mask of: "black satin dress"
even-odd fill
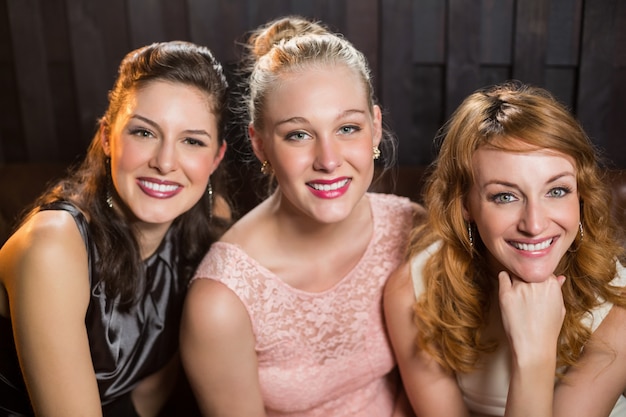
[[[117,309],[117,301],[106,299],[103,285],[93,273],[98,256],[95,246],[89,237],[89,226],[83,215],[72,205],[66,202],[57,202],[42,208],[42,210],[65,210],[72,214],[79,228],[88,251],[91,291],[91,296],[85,319],[93,363],[105,416],[137,416],[130,400],[130,393],[140,380],[162,368],[171,359],[178,349],[178,331],[186,285],[178,276],[176,266],[177,257],[171,233],[167,234],[158,250],[144,262],[146,276],[142,297],[127,313]],[[18,363],[10,320],[0,316],[0,416],[32,416],[33,413]]]

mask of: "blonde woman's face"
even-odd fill
[[[263,127],[260,133],[251,128],[251,137],[256,154],[261,161],[269,160],[279,186],[283,207],[315,222],[324,223],[338,222],[348,217],[364,195],[371,183],[374,168],[373,157],[373,146],[378,145],[382,134],[380,110],[377,106],[370,108],[366,89],[357,74],[343,66],[313,67],[285,76],[277,87],[267,95]]]
[[[465,220],[475,223],[479,235],[487,249],[493,273],[505,270],[528,282],[541,282],[553,274],[559,262],[573,242],[579,231],[580,212],[575,163],[571,158],[557,152],[542,149],[519,152],[512,152],[480,147],[473,155],[474,184],[470,190],[464,212]]]

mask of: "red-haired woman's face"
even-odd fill
[[[475,223],[479,235],[488,250],[491,267],[494,273],[505,270],[528,282],[541,282],[553,274],[559,262],[574,241],[579,231],[580,211],[575,162],[570,158],[558,152],[542,149],[519,152],[511,152],[489,148],[479,148],[473,155],[474,183],[470,190],[464,212],[466,220]]]

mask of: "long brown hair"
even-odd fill
[[[128,218],[107,206],[107,189],[113,192],[107,158],[102,147],[100,136],[96,133],[82,163],[37,200],[33,209],[26,218],[38,211],[40,207],[51,202],[61,200],[69,201],[79,208],[89,219],[90,238],[95,243],[100,261],[95,266],[97,278],[104,281],[107,296],[113,298],[120,296],[120,306],[130,306],[136,298],[144,271],[138,243]],[[220,134],[218,140],[220,146],[224,140],[224,129],[227,119],[227,101],[228,85],[221,66],[209,49],[187,42],[173,41],[152,44],[129,52],[121,62],[118,77],[109,95],[109,106],[98,125],[105,130],[113,125],[121,109],[133,92],[150,82],[161,80],[193,86],[204,93],[217,120]],[[207,193],[188,211],[177,218],[172,226],[177,252],[179,277],[184,280],[188,280],[211,243],[219,237],[226,227],[225,222],[209,214],[212,207],[211,197]],[[215,194],[225,195],[224,184],[224,174],[219,167],[212,175],[211,181]]]
[[[428,221],[412,233],[408,256],[414,256],[436,241],[442,242],[439,249],[429,260],[423,270],[425,291],[415,305],[419,345],[431,353],[440,364],[451,371],[468,372],[476,368],[480,356],[494,349],[496,344],[483,336],[492,293],[495,289],[495,279],[486,273],[486,249],[476,232],[471,246],[462,209],[473,181],[472,156],[479,147],[488,146],[509,151],[507,138],[515,138],[535,148],[551,149],[571,157],[576,163],[578,191],[581,203],[581,221],[584,228],[584,241],[576,239],[571,250],[561,260],[554,274],[568,276],[562,288],[566,313],[560,336],[557,355],[558,367],[574,365],[591,333],[583,323],[583,317],[603,300],[626,306],[625,298],[610,283],[616,275],[616,260],[623,254],[610,213],[610,192],[602,177],[598,153],[579,124],[567,109],[545,90],[514,82],[509,82],[476,92],[464,100],[439,133],[440,151],[427,181],[424,197],[428,212]]]

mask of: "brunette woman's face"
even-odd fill
[[[210,175],[216,168],[224,156],[225,146],[218,143],[218,122],[209,105],[209,97],[199,89],[184,84],[159,81],[154,81],[132,92],[110,128],[110,135],[103,135],[103,145],[105,152],[110,158],[112,180],[122,205],[126,207],[139,223],[170,225],[173,220],[194,206],[206,191]]]
[[[370,185],[373,174],[373,146],[378,145],[382,134],[380,109],[376,106],[372,109],[362,80],[352,71],[343,65],[312,68],[283,75],[279,84],[266,97],[262,131],[256,131],[251,127],[250,132],[256,154],[261,161],[267,160],[271,163],[285,207],[320,223],[333,223],[345,219],[362,198]]]
[[[520,152],[511,152],[482,147],[473,154],[474,183],[470,190],[464,213],[467,221],[474,222],[479,235],[487,249],[493,273],[505,270],[528,282],[541,282],[551,275],[579,232],[580,213],[575,164],[571,158],[561,153],[544,149],[537,149]]]

